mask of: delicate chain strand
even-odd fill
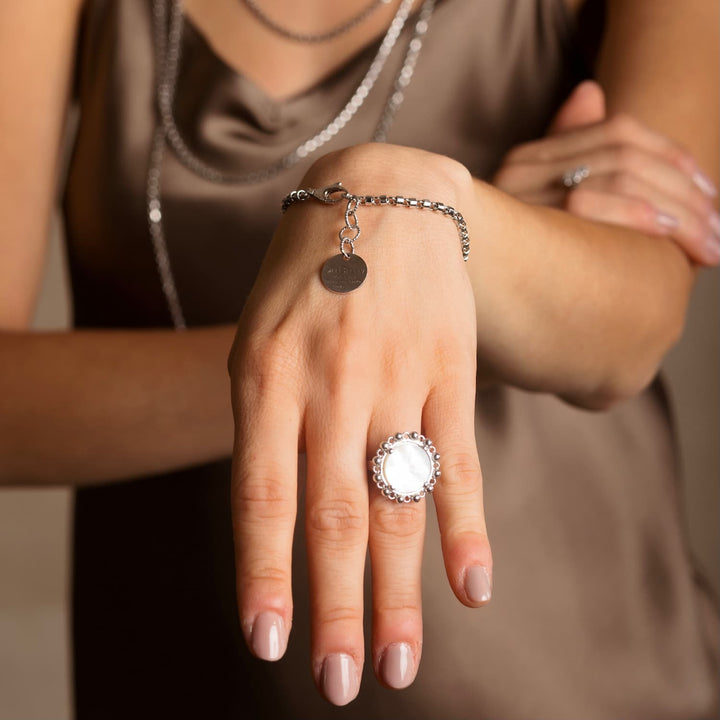
[[[315,34],[298,33],[283,27],[276,22],[263,11],[255,0],[243,0],[245,5],[261,23],[277,34],[294,41],[302,43],[310,44],[327,42],[347,33],[374,13],[382,5],[389,4],[392,0],[375,0],[358,14],[330,30],[323,33]]]
[[[439,202],[423,199],[407,198],[403,196],[373,195],[355,195],[345,190],[340,182],[322,190],[306,189],[294,190],[282,200],[281,210],[284,214],[290,206],[297,202],[302,202],[312,198],[327,204],[333,204],[342,199],[348,200],[348,204],[345,213],[345,225],[339,233],[341,251],[346,258],[354,253],[354,242],[359,237],[360,229],[356,214],[357,206],[393,206],[423,209],[427,209],[438,212],[451,218],[456,226],[461,243],[463,261],[468,262],[470,248],[469,235],[466,223],[462,214],[451,206]],[[344,238],[344,231],[351,231],[355,233],[354,237],[348,236]],[[345,249],[345,245],[350,245],[350,253]],[[339,198],[333,198],[337,194]]]
[[[345,106],[326,127],[268,167],[261,170],[242,173],[227,173],[207,164],[191,151],[180,134],[173,113],[173,104],[180,62],[183,15],[181,2],[174,0],[171,4],[166,57],[158,91],[158,101],[161,120],[168,141],[181,161],[195,173],[212,182],[227,184],[251,184],[270,179],[282,171],[293,166],[326,144],[346,126],[362,106],[376,82],[404,27],[413,5],[413,0],[403,0],[366,74]],[[165,6],[165,0],[156,0],[156,4]],[[434,0],[425,0],[429,2],[434,5]]]
[[[162,219],[161,192],[161,169],[165,146],[165,128],[159,123],[154,131],[151,149],[150,167],[148,171],[146,192],[148,224],[156,263],[166,301],[175,330],[186,330],[186,323],[171,268]],[[156,65],[160,77],[166,76],[167,54],[166,33],[157,31],[155,39]],[[167,20],[166,2],[155,2],[153,8],[156,29],[165,28]],[[158,97],[162,86],[158,84]]]
[[[151,168],[148,174],[147,195],[149,229],[156,263],[160,277],[162,287],[174,326],[178,330],[186,330],[186,324],[184,315],[175,284],[164,234],[164,225],[162,221],[162,210],[160,198],[161,187],[160,182],[161,178],[160,169],[164,153],[165,139],[163,128],[157,127],[154,133],[151,154]]]
[[[146,189],[147,213],[150,235],[161,284],[174,327],[180,331],[187,327],[172,271],[164,229],[161,192],[161,172],[165,143],[169,143],[182,163],[193,172],[207,181],[225,184],[249,184],[263,182],[291,167],[321,147],[344,128],[363,104],[379,75],[405,24],[412,5],[412,0],[403,0],[367,73],[343,110],[321,131],[272,165],[262,170],[241,174],[225,173],[208,165],[190,151],[178,130],[173,113],[173,106],[179,68],[183,22],[182,3],[178,0],[172,0],[170,17],[168,18],[167,0],[154,0],[153,7],[157,74],[157,97],[160,120],[153,137]],[[424,0],[405,58],[372,139],[378,142],[384,142],[395,115],[404,98],[404,91],[410,82],[436,0]]]
[[[392,91],[385,105],[379,122],[373,134],[373,142],[385,142],[390,128],[397,112],[405,99],[405,91],[411,82],[419,55],[423,45],[423,39],[428,29],[430,19],[434,10],[435,0],[427,0],[422,6],[414,28],[414,32],[409,44],[403,64],[400,71],[396,76]]]

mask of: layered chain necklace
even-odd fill
[[[174,100],[179,70],[184,21],[182,3],[178,0],[171,0],[169,10],[167,0],[154,0],[153,9],[158,75],[156,90],[159,118],[153,138],[146,190],[147,214],[155,259],[163,291],[174,326],[177,330],[185,330],[186,323],[171,267],[164,229],[161,194],[161,169],[166,143],[170,145],[181,162],[194,173],[209,182],[240,185],[257,184],[270,179],[308,157],[327,143],[347,125],[362,106],[373,88],[410,15],[414,0],[402,1],[367,72],[345,106],[323,129],[269,166],[262,169],[243,173],[229,173],[207,164],[190,150],[180,133],[174,117]],[[395,79],[372,138],[376,142],[384,142],[413,75],[415,67],[435,4],[435,0],[424,0],[402,66]]]
[[[299,33],[283,27],[264,12],[255,0],[243,0],[244,5],[252,12],[256,19],[272,31],[281,36],[292,41],[309,44],[322,43],[332,40],[348,32],[369,17],[384,4],[389,4],[392,0],[375,0],[368,6],[356,15],[332,29],[323,33],[313,34]]]

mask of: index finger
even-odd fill
[[[293,534],[297,507],[297,466],[300,413],[297,403],[275,383],[255,381],[247,376],[239,389],[234,389],[235,433],[231,490],[231,502],[236,561],[236,586],[241,626],[249,647],[257,657],[266,660],[277,660],[284,654],[292,619],[291,571]]]

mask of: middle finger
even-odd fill
[[[317,401],[308,406],[305,421],[307,465],[306,509],[306,535],[311,607],[313,673],[318,687],[328,700],[336,705],[344,705],[353,700],[359,690],[364,654],[363,629],[363,585],[367,540],[368,510],[365,430],[368,421],[340,388],[335,392],[322,393]]]

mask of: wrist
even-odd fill
[[[416,253],[420,248],[428,258],[435,257],[442,262],[442,256],[434,253],[459,252],[461,258],[467,261],[469,254],[469,231],[460,206],[468,206],[473,198],[472,178],[465,167],[449,158],[409,148],[376,144],[351,147],[325,156],[313,165],[301,182],[301,189],[288,194],[283,203],[283,213],[296,203],[314,206],[314,217],[334,217],[347,210],[345,220],[332,228],[332,234],[343,241],[339,250],[347,259],[355,250],[354,241],[363,235],[358,244],[372,256],[380,252],[385,259],[398,251]],[[373,237],[382,239],[382,243],[372,242]],[[326,207],[321,211],[317,210],[324,202]],[[453,235],[457,241],[453,249]],[[411,209],[406,214],[402,208]]]
[[[349,147],[324,155],[311,166],[303,178],[300,187],[323,187],[340,180],[350,192],[360,195],[369,194],[402,195],[406,197],[426,197],[454,207],[464,213],[464,208],[472,199],[474,191],[472,177],[465,166],[449,157],[413,148],[377,143],[368,143]]]

